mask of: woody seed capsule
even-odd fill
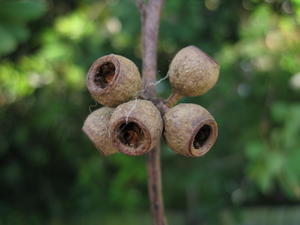
[[[209,90],[214,86],[218,79],[220,67],[215,60],[214,60],[201,50],[194,46],[189,46],[184,48],[177,53],[172,61],[170,66],[169,71],[170,82],[172,87],[176,93],[182,96],[199,96],[205,93]]]
[[[136,99],[123,104],[119,105],[113,113],[111,117],[109,129],[113,142],[114,146],[121,152],[126,154],[135,156],[144,154],[152,150],[155,145],[159,142],[162,131],[163,124],[161,116],[159,111],[154,105],[151,101]]]
[[[174,151],[180,154],[191,157],[198,157],[203,155],[207,153],[214,144],[216,140],[218,132],[217,124],[212,115],[204,108],[198,105],[194,104],[179,104],[169,110],[164,116],[165,129],[164,133],[168,146]]]
[[[97,110],[96,110],[89,115],[85,121],[82,129],[84,132],[88,137],[94,144],[99,151],[105,155],[109,155],[118,152],[118,151],[112,144],[111,138],[108,131],[109,122],[111,115],[114,110],[115,109],[107,107],[103,107]]]
[[[87,79],[87,86],[89,91],[95,100],[101,104],[112,107],[118,105],[127,101],[135,97],[141,89],[141,78],[138,69],[134,63],[130,60],[122,56],[112,54],[105,56],[98,59],[93,63],[88,72]]]

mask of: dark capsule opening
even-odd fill
[[[212,129],[211,128],[210,126],[205,124],[205,125],[202,126],[197,133],[194,140],[193,144],[194,148],[198,149],[205,145],[206,142],[209,138],[211,134]]]
[[[102,88],[104,88],[113,81],[113,79],[115,75],[115,68],[114,64],[110,62],[107,62],[98,67],[98,68],[94,77],[94,81],[96,85]]]
[[[128,122],[130,123],[125,123],[121,124],[118,130],[118,139],[119,139],[121,143],[130,147],[136,148],[140,146],[143,142],[144,140],[144,135],[143,131],[137,123],[133,122]]]

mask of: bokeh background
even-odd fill
[[[140,17],[133,0],[0,0],[0,225],[33,225],[37,224],[62,225],[84,224],[91,225],[151,224],[148,209],[147,182],[145,167],[145,157],[131,157],[119,154],[105,158],[99,154],[81,130],[84,119],[92,111],[100,107],[89,95],[85,86],[85,75],[90,65],[96,58],[113,52],[131,58],[141,69],[140,42]],[[162,151],[162,169],[165,202],[170,225],[210,225],[217,224],[266,225],[271,224],[300,225],[300,0],[167,0],[162,15],[158,53],[158,78],[165,77],[171,59],[179,49],[194,44],[217,59],[221,65],[221,73],[219,81],[213,89],[203,96],[183,99],[183,102],[193,102],[207,107],[219,123],[219,137],[216,145],[205,157],[192,159],[177,155],[164,145]],[[156,87],[160,96],[167,97],[171,91],[167,79]]]

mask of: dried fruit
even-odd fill
[[[104,154],[105,155],[109,155],[118,152],[118,150],[112,145],[112,141],[109,133],[109,129],[108,129],[110,117],[114,110],[115,109],[107,107],[103,107],[97,110],[96,110],[89,115],[85,121],[82,129],[84,132],[94,144],[98,150]]]
[[[160,112],[154,105],[151,101],[136,99],[120,105],[116,108],[111,117],[110,124],[109,128],[113,143],[119,151],[129,155],[141,155],[146,153],[150,151],[159,142],[162,131],[162,126],[163,126]]]
[[[144,100],[138,99],[138,93],[141,93],[142,81],[138,70],[134,63],[122,56],[111,54],[100,58],[95,61],[88,72],[87,85],[90,93],[98,102],[107,106],[118,106],[115,110],[105,107],[100,110],[93,113],[88,117],[83,127],[84,131],[95,144],[99,148],[106,154],[110,154],[116,152],[121,152],[132,156],[145,154],[151,150],[158,144],[163,128],[161,113],[164,114],[165,130],[164,135],[169,146],[177,153],[193,157],[201,156],[208,152],[216,140],[218,131],[216,122],[209,112],[202,107],[194,104],[180,104],[170,109],[183,96],[193,96],[202,95],[214,86],[218,78],[220,66],[215,61],[199,49],[193,46],[189,46],[179,51],[173,59],[168,72],[173,90],[173,93],[167,101],[163,101],[150,95],[145,94],[147,89],[142,97],[151,100]]]
[[[104,56],[96,60],[92,65],[89,70],[87,77],[87,86],[89,91],[95,100],[101,104],[108,106],[115,106],[125,102],[137,96],[142,86],[140,74],[135,64],[130,60],[122,56],[111,54],[110,55]]]
[[[219,73],[220,68],[216,61],[214,60],[201,50],[194,46],[188,46],[179,51],[173,59],[169,68],[169,77],[171,85],[175,92],[183,96],[199,96],[205,93],[209,90],[214,86],[218,79]]]
[[[215,142],[217,137],[218,131],[216,122],[211,114],[204,108],[198,105],[194,104],[179,104],[169,110],[164,116],[165,129],[164,134],[168,145],[171,149],[180,154],[187,156],[194,157],[198,157],[203,155],[208,152]]]

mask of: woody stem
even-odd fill
[[[160,18],[161,10],[164,0],[150,0],[146,3],[142,0],[136,0],[136,2],[141,14],[142,36],[142,57],[143,67],[142,71],[143,77],[143,86],[145,90],[144,95],[145,98],[150,100],[156,98],[156,93],[155,86],[149,85],[156,80],[157,60],[157,44]],[[154,225],[167,225],[164,213],[164,207],[162,193],[161,175],[160,156],[160,144],[158,144],[153,150],[149,152],[147,158],[148,182],[148,189],[150,201],[151,211],[152,216]]]

